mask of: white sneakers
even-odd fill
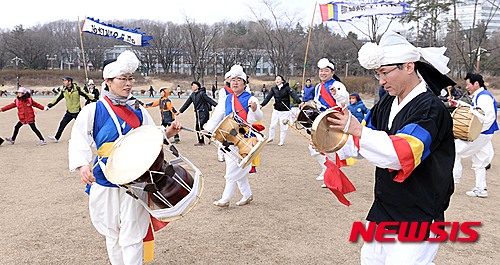
[[[42,146],[47,144],[46,141],[42,140],[41,139],[38,143],[37,141],[37,146]]]
[[[266,141],[266,143],[270,143],[274,141],[272,140],[274,139],[270,138]]]
[[[253,195],[249,196],[251,197],[246,198],[242,198],[237,202],[236,203],[237,206],[243,206],[247,204],[252,201],[253,201]]]
[[[474,188],[473,190],[469,191],[466,192],[466,195],[472,197],[477,197],[484,198],[488,197],[488,194],[486,189],[484,189]]]
[[[324,176],[325,175],[321,174],[315,178],[317,179],[315,180],[319,181],[323,181],[324,180]]]
[[[220,162],[224,162],[225,161],[224,156],[222,156],[218,155],[218,161]]]
[[[48,137],[52,142],[57,143],[58,143],[58,139],[55,138],[55,136],[48,136]]]
[[[229,202],[224,202],[220,200],[217,200],[216,202],[215,200],[213,204],[218,207],[225,208],[227,208],[229,206]]]

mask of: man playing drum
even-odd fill
[[[475,186],[471,191],[467,191],[466,196],[486,198],[488,195],[486,184],[486,167],[491,161],[494,155],[493,147],[491,142],[494,132],[498,130],[497,117],[497,102],[490,92],[485,88],[483,77],[478,74],[472,74],[468,73],[465,78],[467,92],[472,95],[472,114],[476,116],[482,124],[481,133],[478,138],[473,141],[466,141],[459,139],[455,139],[456,156],[453,170],[454,182],[459,184],[462,173],[462,168],[461,159],[472,156],[472,168],[475,173],[476,182]],[[458,102],[450,100],[450,104],[456,106]],[[474,108],[480,108],[484,114],[482,114]]]
[[[244,120],[250,125],[262,119],[263,114],[260,109],[258,99],[245,90],[247,83],[247,76],[244,72],[242,66],[236,65],[231,68],[228,76],[230,79],[230,87],[231,91],[226,96],[223,104],[218,104],[209,120],[204,127],[205,130],[213,133],[220,122],[227,116],[233,114]],[[239,206],[245,205],[254,199],[253,198],[248,177],[252,165],[241,167],[238,166],[238,159],[230,152],[225,152],[224,159],[226,164],[225,183],[225,187],[221,199],[214,202],[214,205],[220,207],[228,207],[237,185],[243,197],[235,204]],[[238,147],[232,145],[228,147],[233,151],[238,152]]]
[[[455,150],[454,149],[451,116],[437,96],[441,88],[455,83],[445,75],[449,70],[447,66],[448,58],[443,55],[445,48],[417,48],[411,44],[402,36],[389,30],[381,38],[380,43],[365,43],[358,52],[358,60],[365,69],[375,69],[375,75],[388,94],[379,101],[365,118],[367,126],[362,126],[358,120],[341,114],[328,119],[332,131],[341,130],[353,136],[355,145],[347,144],[343,147],[356,146],[349,151],[360,155],[376,166],[374,192],[374,201],[366,218],[368,222],[395,222],[396,226],[389,228],[396,230],[396,235],[401,232],[399,222],[412,222],[429,227],[431,222],[444,221],[444,212],[448,207],[454,188],[452,173]],[[400,243],[396,237],[394,242],[365,242],[361,250],[361,264],[431,264],[438,251],[439,243],[426,241]],[[437,237],[426,228],[424,236]],[[342,159],[345,150],[341,149],[338,153]],[[422,227],[418,227],[415,234],[420,234]],[[429,64],[419,61],[422,56]]]
[[[87,184],[87,192],[89,196],[89,208],[91,220],[98,232],[105,236],[108,255],[111,264],[143,264],[143,241],[150,226],[150,216],[147,210],[131,196],[127,195],[124,190],[109,182],[106,177],[100,162],[105,164],[112,148],[113,142],[133,129],[143,125],[154,125],[153,120],[146,109],[132,99],[130,94],[135,80],[133,74],[139,65],[139,61],[133,52],[125,51],[114,61],[104,66],[103,75],[107,88],[99,101],[85,106],[79,114],[73,127],[69,144],[69,167],[72,172],[78,170],[83,183]],[[180,131],[181,127],[179,122],[175,121],[166,130],[167,137],[172,137]],[[89,165],[92,161],[92,145],[96,146],[98,155],[94,161],[95,167]]]
[[[319,110],[324,111],[332,107],[343,104],[348,105],[349,103],[349,95],[344,84],[334,78],[335,74],[334,69],[334,64],[326,58],[323,58],[318,61],[317,65],[319,69],[318,75],[321,82],[316,85],[314,92],[314,100]],[[326,170],[325,162],[327,155],[330,160],[335,162],[335,153],[326,154],[326,156],[318,152],[310,145],[309,146],[310,153],[312,157],[316,158],[322,169],[322,172],[317,176],[316,180],[320,181],[324,181],[324,174]],[[322,187],[326,188],[326,184],[322,184]]]

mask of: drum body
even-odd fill
[[[249,125],[235,119],[234,114],[230,114],[223,119],[214,130],[212,139],[218,143],[219,147],[225,152],[230,152],[239,159],[238,166],[243,167],[241,168],[248,166],[260,152],[264,146],[266,138],[261,133],[257,132]],[[231,145],[238,147],[238,153],[234,154],[234,150],[228,147]]]
[[[330,128],[327,119],[329,117],[334,117],[334,113],[339,113],[339,111],[335,109],[328,109],[317,116],[312,125],[311,134],[311,138],[313,143],[318,151],[324,153],[332,153],[337,151],[344,146],[348,139],[348,135],[342,131],[338,130],[334,130]]]
[[[454,137],[466,141],[472,141],[476,140],[479,136],[481,132],[482,128],[482,124],[478,118],[473,114],[469,112],[470,107],[466,106],[460,106],[455,109],[452,113],[453,125],[453,131]]]
[[[105,167],[105,174],[107,179],[121,188],[126,189],[128,194],[138,200],[155,218],[167,222],[181,218],[191,210],[198,202],[203,188],[203,180],[201,172],[188,160],[179,154],[173,145],[169,145],[171,153],[176,158],[166,161],[166,151],[164,143],[166,136],[163,130],[155,126],[141,126],[116,141],[114,145]],[[156,157],[151,161],[152,156]]]
[[[295,122],[295,127],[298,129],[309,128],[307,129],[311,128],[313,123],[316,118],[320,113],[319,109],[316,107],[316,103],[312,100],[305,102],[303,106],[301,106],[299,113]]]

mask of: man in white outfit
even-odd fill
[[[334,65],[327,58],[323,58],[318,61],[317,65],[319,69],[318,75],[320,80],[320,83],[316,85],[314,100],[320,111],[324,111],[336,105],[341,106],[341,104],[349,105],[349,95],[344,84],[334,78],[335,73],[334,70]],[[309,144],[310,155],[316,159],[322,168],[322,172],[317,176],[316,180],[320,181],[324,181],[324,174],[326,170],[326,166],[324,164],[326,160],[326,156],[332,161],[335,162],[335,153],[332,153],[325,155],[319,153]],[[326,188],[326,184],[322,184],[322,188]],[[333,98],[333,103],[331,102],[331,98]]]
[[[230,92],[225,96],[225,100],[217,105],[211,117],[204,127],[205,130],[213,133],[221,121],[228,115],[233,114],[238,116],[249,124],[252,124],[262,119],[263,114],[259,106],[259,101],[246,90],[247,80],[247,76],[240,65],[234,65],[229,72],[230,84]],[[213,203],[218,207],[228,207],[231,199],[234,193],[235,188],[238,187],[242,197],[235,205],[242,206],[248,204],[253,198],[248,177],[252,164],[242,168],[238,166],[239,159],[236,154],[240,151],[236,145],[229,145],[231,152],[224,152],[224,159],[226,164],[225,181],[225,187],[221,198]]]
[[[481,133],[477,139],[471,142],[459,139],[455,139],[456,156],[453,170],[453,174],[455,183],[459,183],[462,175],[462,168],[461,159],[472,156],[472,168],[475,173],[476,182],[475,186],[471,191],[467,191],[466,195],[474,197],[486,198],[488,195],[486,183],[486,166],[491,163],[494,153],[493,147],[491,142],[494,132],[498,130],[497,117],[497,102],[490,92],[485,88],[483,77],[478,74],[467,74],[465,78],[467,91],[472,95],[472,103],[471,110],[474,115],[481,121],[482,125]],[[457,105],[456,101],[452,100],[449,104]],[[483,110],[483,115],[477,109]]]

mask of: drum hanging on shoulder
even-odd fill
[[[249,165],[257,156],[265,145],[267,138],[257,131],[250,125],[245,123],[241,118],[237,117],[232,113],[224,118],[216,127],[212,135],[212,139],[218,143],[219,147],[225,152],[229,153],[238,160],[238,166],[243,168]],[[239,148],[237,152],[232,148],[230,148],[231,144]]]
[[[299,113],[295,122],[295,127],[298,129],[308,128],[307,129],[311,128],[313,123],[316,118],[320,113],[320,112],[316,105],[315,101],[311,100],[306,102],[301,106]]]
[[[481,132],[482,128],[482,124],[480,120],[472,113],[470,113],[470,106],[459,106],[452,112],[453,126],[453,131],[454,137],[466,141],[472,141],[476,140],[479,136]],[[483,110],[478,110],[481,112]]]
[[[186,158],[179,154],[176,148],[168,142],[164,128],[151,125],[138,127],[116,141],[108,159],[104,170],[106,178],[112,183],[123,189],[145,207],[152,216],[164,222],[169,222],[181,218],[194,208],[200,198],[203,187],[203,177],[200,170]],[[167,160],[167,154],[174,158]]]
[[[338,109],[331,108],[319,114],[314,121],[312,125],[311,134],[311,138],[313,143],[318,151],[324,153],[332,153],[337,151],[344,146],[348,139],[348,134],[347,134],[340,130],[335,130],[329,127],[329,124],[327,120],[328,117],[334,117],[334,113],[340,113]],[[351,115],[350,113],[347,115]]]

